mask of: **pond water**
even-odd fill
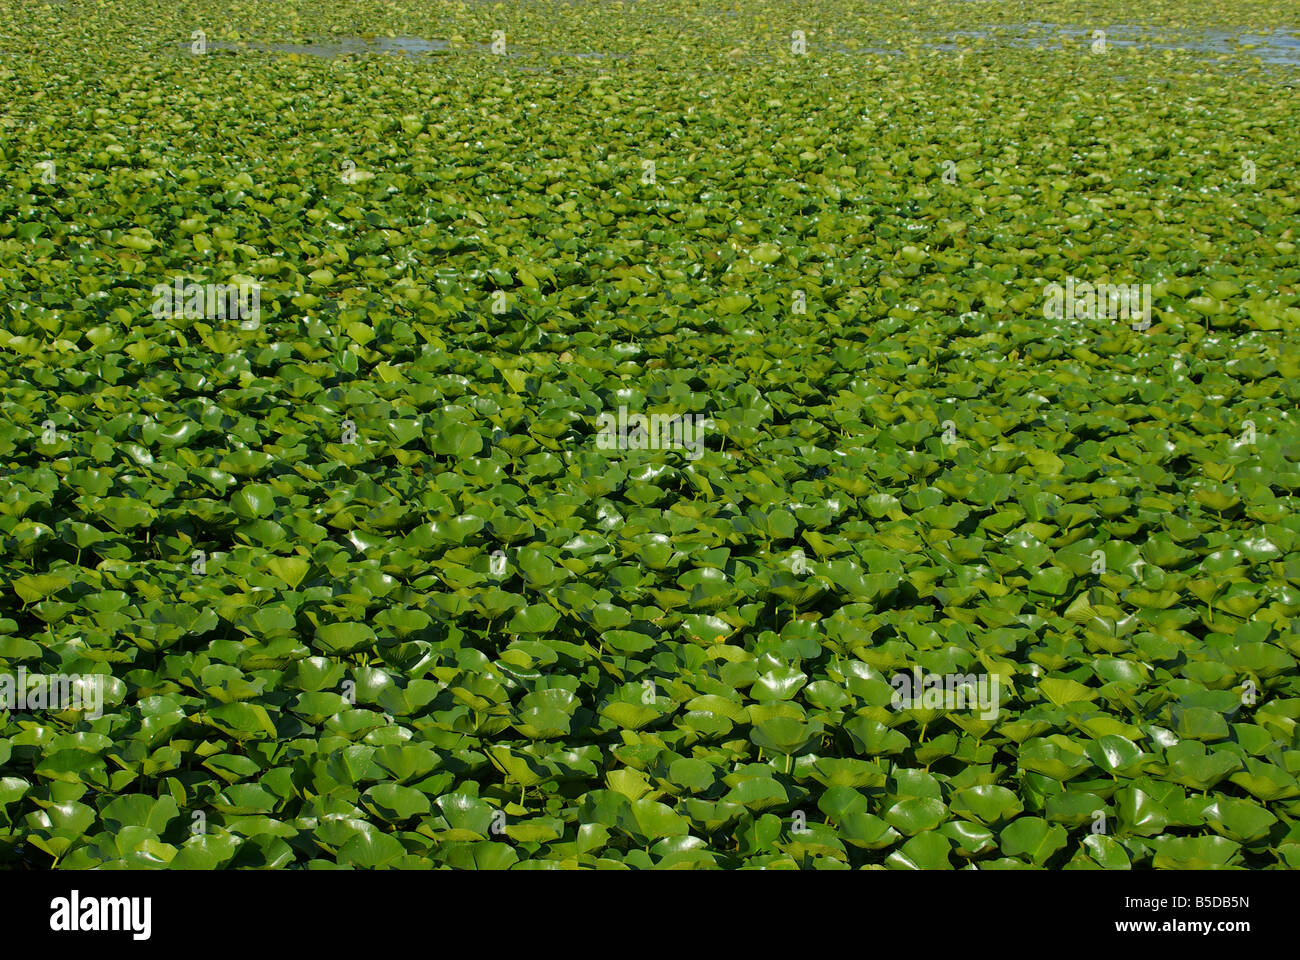
[[[1235,33],[1219,30],[1172,34],[1168,31],[1152,32],[1135,25],[1121,24],[1102,27],[1108,47],[1159,50],[1179,50],[1218,55],[1239,55],[1252,57],[1267,63],[1300,65],[1300,35],[1290,30],[1268,33]],[[299,43],[228,42],[209,41],[209,50],[242,50],[332,58],[351,55],[394,54],[413,56],[445,55],[453,51],[448,40],[407,37],[340,37]],[[977,29],[950,31],[941,38],[919,42],[921,48],[955,53],[965,45],[984,43],[1047,49],[1059,47],[1064,36],[1076,43],[1090,44],[1094,28],[1029,21]],[[626,59],[628,54],[591,51],[539,50],[508,46],[507,57],[558,56],[582,59]],[[902,56],[904,49],[870,45],[851,47],[838,43],[829,46],[831,52]],[[468,49],[476,53],[488,53],[490,44],[469,44]]]
[[[1268,33],[1234,33],[1224,30],[1177,33],[1148,31],[1139,26],[1122,24],[1093,28],[1030,21],[985,28],[949,31],[940,39],[920,41],[919,46],[924,49],[956,52],[966,47],[983,42],[1030,48],[1048,49],[1060,48],[1062,37],[1069,37],[1074,44],[1090,45],[1095,29],[1103,29],[1107,46],[1156,50],[1178,50],[1219,55],[1237,55],[1253,57],[1267,63],[1300,65],[1300,35],[1287,31]],[[832,52],[901,56],[905,55],[904,48],[867,45],[850,47],[841,42],[829,46]]]
[[[946,42],[926,43],[928,47],[951,50],[959,49],[956,39],[991,40],[1017,46],[1044,48],[1059,46],[1062,34],[1076,41],[1091,41],[1095,29],[1103,29],[1107,46],[1168,50],[1196,51],[1217,54],[1240,54],[1254,57],[1268,63],[1300,64],[1300,37],[1291,32],[1279,31],[1267,34],[1239,33],[1217,30],[1195,32],[1189,31],[1171,36],[1169,31],[1149,31],[1139,26],[1123,24],[1092,28],[1029,21],[1024,23],[982,29],[951,31]]]
[[[328,58],[352,55],[394,54],[409,55],[447,54],[452,50],[448,40],[407,37],[394,37],[390,38],[336,37],[329,40],[297,43],[285,42],[268,43],[251,41],[236,43],[209,40],[208,50],[253,51],[284,54],[295,54]],[[506,55],[512,57],[533,55],[571,57],[581,59],[625,58],[626,54],[614,54],[595,51],[539,50],[508,46]],[[463,45],[476,53],[488,53],[491,44],[475,44]],[[182,44],[187,50],[190,44]]]
[[[265,43],[253,42],[241,43],[209,42],[209,49],[245,50],[249,49],[265,52],[331,57],[347,55],[382,54],[425,54],[448,50],[450,44],[447,40],[404,37],[384,38],[339,37],[324,41],[315,41],[303,43]]]

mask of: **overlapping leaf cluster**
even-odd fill
[[[702,12],[693,4],[224,4],[69,3],[0,5],[0,180],[0,664],[5,672],[103,675],[104,714],[0,712],[0,859],[6,866],[125,867],[1292,867],[1299,866],[1300,524],[1293,509],[1300,473],[1295,69],[1173,51],[1015,48],[973,38],[952,52],[922,44],[971,23],[973,4],[892,7],[766,3]],[[1153,326],[1043,319],[1044,285],[1067,280],[1152,284]],[[262,284],[260,324],[154,317],[152,287],[176,278]],[[704,453],[597,449],[597,417],[620,409],[711,417]],[[1000,677],[999,713],[893,707],[891,678],[911,671]],[[438,55],[314,57],[238,45],[240,40],[320,41],[364,35],[448,38]],[[1157,30],[1210,25],[1215,5],[1176,3],[1138,13]],[[1044,4],[1062,24],[1105,24],[1134,15],[1111,3]],[[1287,25],[1274,4],[1234,11],[1253,29]],[[1017,4],[992,4],[990,24],[1016,22]],[[492,29],[506,30],[512,54],[486,53]],[[191,28],[224,45],[190,56]],[[790,55],[790,30],[807,30],[808,56]],[[873,53],[873,28],[907,55]]]

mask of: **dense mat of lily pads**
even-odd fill
[[[103,710],[0,710],[0,865],[12,867],[1172,868],[1300,866],[1299,633],[1300,261],[1297,257],[1299,69],[1235,47],[1182,45],[1198,32],[1295,30],[1283,3],[956,3],[267,3],[3,2],[0,25],[0,671],[102,682]],[[1150,284],[1151,324],[1043,316],[1049,283]],[[598,419],[619,410],[709,417],[702,449],[601,450]],[[155,285],[260,283],[257,322],[155,315]],[[898,675],[996,677],[997,713],[893,701]],[[1093,29],[1152,40],[1090,51]]]

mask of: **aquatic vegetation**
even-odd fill
[[[79,2],[0,5],[0,547],[0,864],[7,866],[513,868],[1293,868],[1299,866],[1300,572],[1300,257],[1296,23],[1278,2],[869,3],[414,3]]]

